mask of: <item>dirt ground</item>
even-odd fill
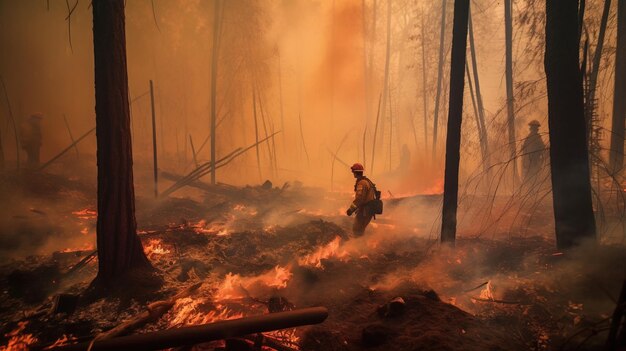
[[[161,288],[141,296],[108,298],[95,301],[79,300],[73,313],[50,313],[57,294],[82,294],[96,274],[97,259],[92,260],[81,269],[68,274],[73,266],[92,252],[95,241],[95,188],[84,180],[45,174],[18,178],[6,175],[0,184],[9,196],[2,200],[1,230],[0,305],[0,350],[19,350],[49,345],[86,340],[140,313],[150,302],[167,299],[192,284],[203,283],[190,297],[180,298],[164,316],[134,332],[140,333],[266,313],[270,310],[323,306],[329,309],[329,319],[319,325],[266,334],[285,347],[303,350],[543,350],[601,349],[606,339],[606,331],[624,273],[624,248],[620,245],[590,245],[568,253],[558,252],[541,215],[536,216],[535,226],[544,228],[546,232],[525,232],[525,236],[510,234],[489,238],[461,233],[455,249],[438,245],[434,228],[441,199],[437,194],[387,199],[385,214],[373,222],[365,236],[354,239],[350,232],[351,220],[343,214],[351,194],[328,193],[296,183],[240,187],[218,186],[211,192],[187,189],[163,201],[137,196],[138,231],[148,257],[165,281]],[[187,347],[200,350],[224,349],[223,341]]]

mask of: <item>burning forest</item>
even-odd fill
[[[626,0],[99,0],[0,0],[0,350],[208,350],[212,351],[489,350],[626,350],[626,181],[623,170],[626,109]]]

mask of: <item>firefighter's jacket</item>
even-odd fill
[[[365,177],[361,177],[356,180],[354,189],[355,193],[354,200],[349,208],[353,211],[364,212],[366,207],[366,204],[375,199],[375,192],[374,187],[371,181]]]

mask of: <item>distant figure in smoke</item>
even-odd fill
[[[541,137],[538,132],[539,131],[540,123],[535,119],[528,123],[530,130],[528,137],[524,141],[522,148],[522,162],[523,180],[525,184],[529,185],[533,183],[533,179],[541,172],[545,161],[545,150],[546,146],[543,142]]]
[[[353,226],[353,234],[358,237],[363,235],[367,226],[373,218],[374,214],[370,205],[372,201],[376,199],[376,189],[372,181],[363,175],[364,171],[363,165],[359,163],[355,163],[351,168],[353,175],[356,180],[354,188],[355,194],[354,200],[347,211],[347,215],[350,216],[356,212],[356,214]]]
[[[40,112],[35,114],[31,115],[29,119],[20,125],[20,138],[21,148],[27,153],[27,167],[33,169],[38,167],[40,162],[40,151],[42,144],[42,138],[41,123],[43,116]]]

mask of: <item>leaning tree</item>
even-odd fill
[[[568,248],[581,243],[585,238],[595,238],[596,229],[591,196],[591,190],[583,96],[582,75],[579,59],[578,16],[578,1],[570,0],[546,0],[546,47],[544,61],[547,82],[551,177],[553,193],[553,203],[557,244],[558,248]]]
[[[454,244],[456,235],[458,196],[458,187],[460,152],[461,131],[463,107],[464,84],[468,27],[469,7],[469,0],[455,0],[454,7],[453,32],[450,77],[450,94],[446,144],[444,187],[441,235],[441,241]]]
[[[113,287],[132,273],[149,271],[153,268],[144,253],[141,242],[136,232],[135,206],[132,162],[132,144],[131,140],[126,53],[124,0],[92,0],[96,107],[97,157],[98,169],[98,199],[97,242],[99,270],[94,284],[105,287]]]

